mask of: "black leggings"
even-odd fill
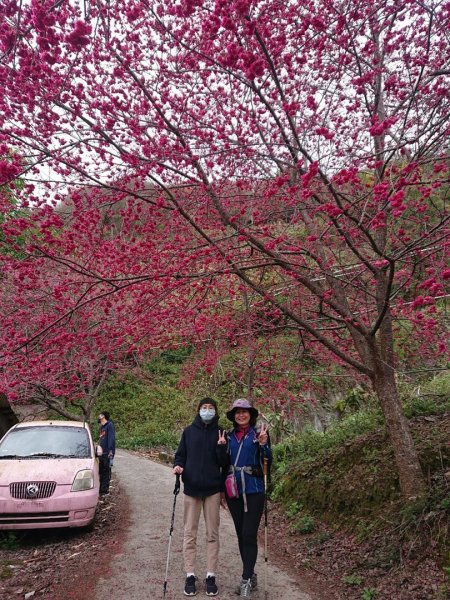
[[[242,578],[247,580],[251,578],[253,574],[258,552],[258,546],[257,535],[260,522],[264,508],[264,493],[255,493],[253,494],[247,494],[247,503],[248,511],[244,513],[244,503],[242,497],[227,499],[228,508],[233,519],[238,539],[239,548],[243,566]]]

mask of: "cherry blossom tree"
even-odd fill
[[[39,402],[66,417],[74,417],[74,406],[81,418],[89,418],[99,390],[109,373],[119,370],[140,370],[135,352],[152,346],[163,347],[171,337],[175,315],[183,314],[185,326],[195,332],[198,328],[194,323],[188,324],[189,311],[181,291],[186,282],[172,274],[164,275],[160,262],[183,262],[184,241],[176,255],[173,250],[173,240],[167,241],[164,231],[156,243],[143,237],[136,210],[130,223],[115,210],[111,211],[103,207],[89,214],[88,225],[83,215],[85,199],[74,198],[50,213],[52,226],[32,230],[35,216],[32,211],[20,216],[27,235],[19,234],[19,220],[9,215],[3,226],[5,254],[3,262],[0,311],[2,326],[2,361],[5,367],[0,376],[0,383],[12,402]],[[145,229],[152,229],[149,215],[144,215]],[[195,310],[189,310],[193,319],[197,314]]]
[[[14,266],[32,281],[35,262],[59,265],[66,277],[49,291],[62,314],[33,319],[33,329],[20,343],[71,321],[69,316],[88,305],[122,304],[123,335],[132,344],[166,344],[181,336],[191,340],[249,332],[249,323],[239,321],[242,294],[255,296],[251,315],[280,322],[320,359],[331,360],[369,380],[379,400],[394,450],[402,493],[407,500],[423,495],[425,485],[411,435],[397,393],[395,344],[403,328],[433,356],[443,355],[442,314],[446,295],[448,236],[448,39],[449,3],[429,1],[275,1],[271,0],[87,1],[7,1],[2,5],[1,50],[0,185],[25,182],[18,195],[30,218],[15,219],[2,229],[9,243],[26,230],[28,258]],[[27,307],[36,315],[39,304],[31,300]],[[8,343],[8,358],[17,346]],[[60,208],[70,206],[64,218]]]
[[[1,303],[2,340],[4,367],[0,373],[0,386],[8,393],[9,401],[17,403],[38,403],[70,419],[89,419],[99,391],[107,375],[127,362],[127,350],[117,329],[117,319],[105,317],[104,306],[100,310],[94,304],[74,311],[70,303],[61,296],[61,280],[64,275],[59,268],[48,269],[45,261],[34,260],[32,266],[25,267],[26,258],[21,258],[5,263],[2,274]],[[63,319],[64,327],[56,326]],[[77,289],[83,287],[80,280]],[[13,352],[6,352],[9,347]]]

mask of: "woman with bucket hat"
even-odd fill
[[[227,418],[234,424],[233,430],[228,434],[228,448],[230,463],[229,471],[225,483],[227,504],[235,526],[243,568],[239,591],[240,597],[250,597],[251,591],[257,587],[257,579],[254,571],[258,550],[257,534],[265,503],[264,466],[264,458],[270,466],[272,457],[267,427],[263,425],[259,428],[255,427],[258,411],[245,399],[237,399],[226,414]]]

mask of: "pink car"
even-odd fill
[[[98,462],[92,436],[88,426],[76,421],[36,421],[20,423],[12,427],[0,441],[0,530],[6,530],[87,526],[93,523],[98,502],[99,486]]]

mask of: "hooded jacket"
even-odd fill
[[[174,466],[183,466],[182,480],[184,485],[184,493],[189,496],[200,497],[209,496],[223,491],[222,467],[227,467],[228,463],[227,449],[226,445],[218,445],[219,431],[223,431],[218,425],[218,416],[216,415],[210,423],[205,424],[197,413],[193,423],[184,429],[178,448],[175,454]]]

